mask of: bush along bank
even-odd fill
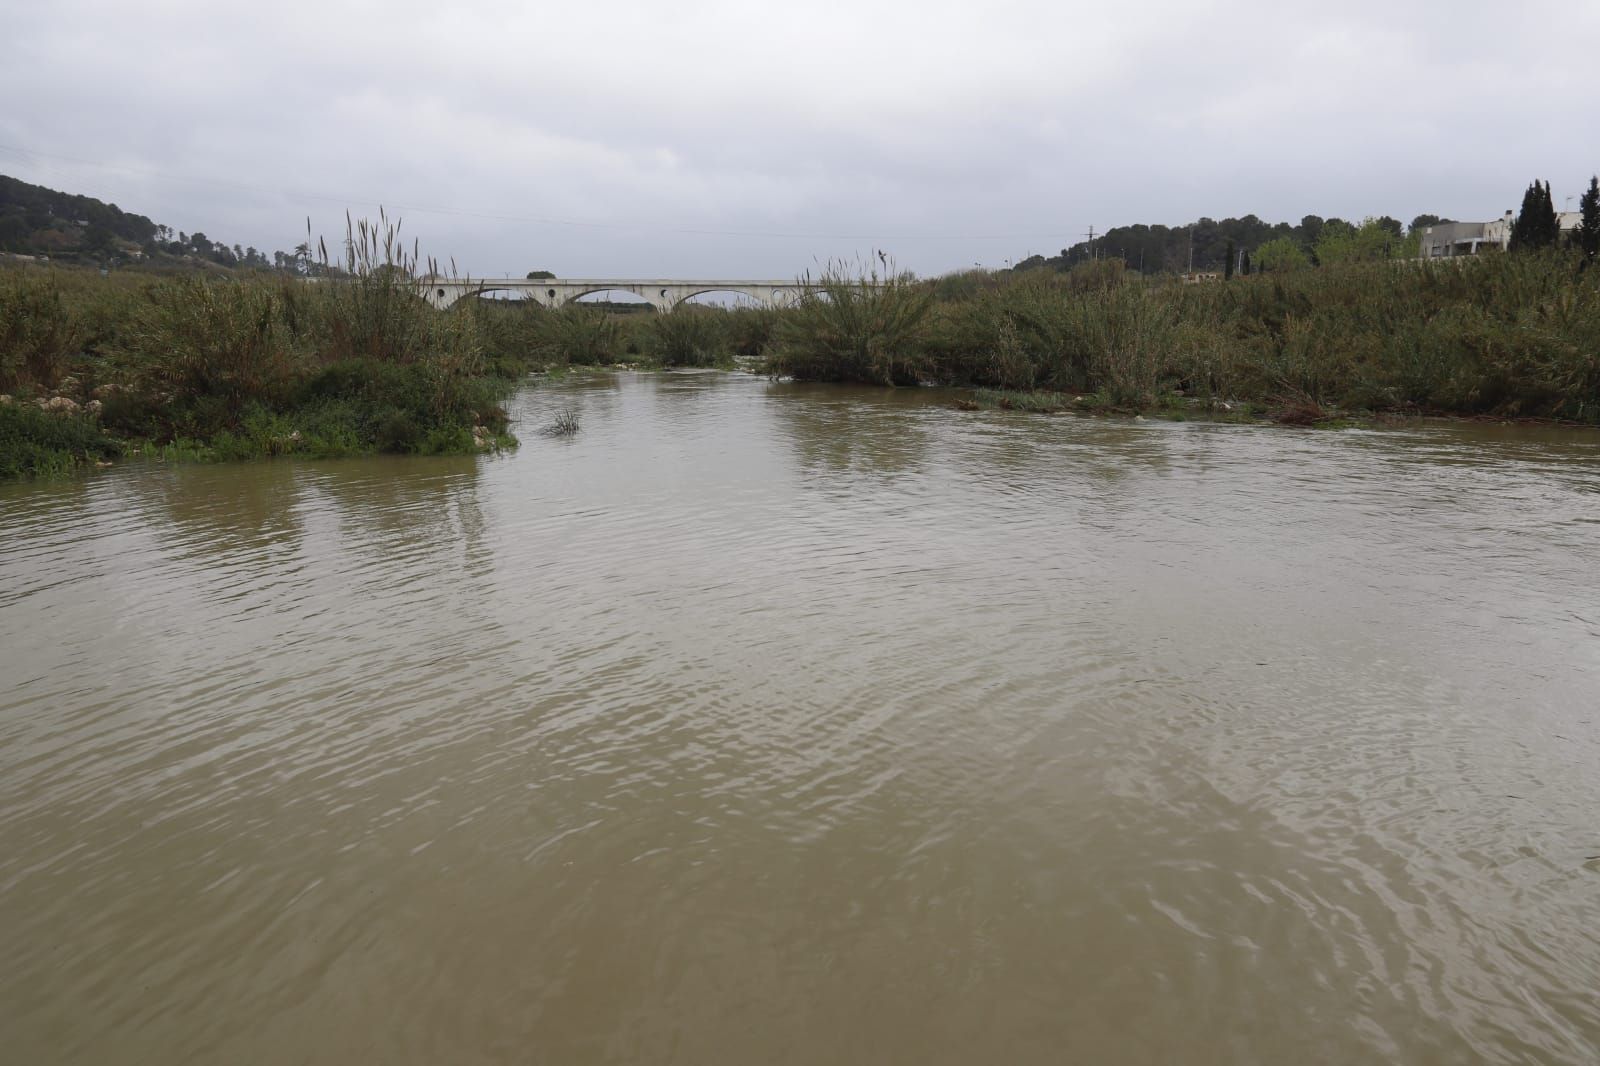
[[[531,301],[480,301],[475,311],[484,321],[485,345],[491,364],[549,369],[572,366],[625,366],[631,368],[718,367],[731,370],[740,355],[759,356],[768,341],[774,312],[763,309],[726,310],[709,306],[686,304],[664,314],[650,310],[617,313],[592,304],[573,303],[551,311]]]
[[[941,384],[975,388],[971,405],[1023,410],[1096,409],[1236,418],[1257,415],[1313,424],[1346,413],[1396,412],[1559,419],[1600,424],[1600,275],[1571,250],[1553,250],[1444,262],[1353,263],[1192,285],[1141,278],[1114,260],[1084,264],[1070,271],[961,276],[930,283],[895,277],[853,280],[837,271],[777,322],[771,371],[803,380]]]
[[[78,279],[47,271],[13,270],[0,280],[0,425],[0,478],[57,474],[137,450],[204,459],[240,459],[282,455],[335,456],[381,452],[426,454],[491,450],[516,445],[500,402],[510,383],[500,374],[522,369],[488,361],[475,307],[439,314],[420,296],[415,259],[398,246],[397,227],[352,224],[346,263],[314,284],[277,276],[184,276],[151,282],[135,293],[119,289],[75,302]]]

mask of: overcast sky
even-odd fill
[[[565,276],[790,277],[823,261],[882,249],[923,275],[1061,250],[1093,227],[1255,213],[1269,220],[1430,212],[1477,221],[1515,207],[1534,176],[1551,180],[1558,210],[1600,166],[1600,4],[1439,0],[984,2],[623,3],[430,3],[0,0],[0,173],[99,197],[177,228],[271,251],[299,243],[309,214],[318,233],[342,233],[345,207],[360,216],[388,204],[429,252],[481,277],[546,268]]]

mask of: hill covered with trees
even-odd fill
[[[261,251],[211,240],[203,233],[183,233],[95,198],[58,191],[0,174],[0,251],[86,265],[121,265],[133,262],[231,268],[273,269],[294,273],[304,272],[308,251],[303,245],[293,253]]]

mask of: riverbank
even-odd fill
[[[1097,405],[1133,411],[1161,408],[1167,396],[1316,417],[1322,411],[1546,418],[1600,425],[1600,271],[1584,269],[1581,254],[1561,251],[1483,257],[1443,264],[1404,262],[1358,263],[1235,278],[1225,283],[1190,285],[1131,274],[1116,260],[1085,264],[1066,273],[968,274],[924,284],[904,278],[824,277],[823,291],[778,316],[770,355],[773,371],[803,380],[963,386],[1012,394],[1042,392],[1094,397]]]
[[[225,460],[287,455],[338,456],[374,453],[439,454],[492,450],[516,445],[500,402],[527,367],[488,345],[476,310],[444,315],[427,306],[418,289],[419,266],[386,231],[355,225],[336,283],[312,285],[279,274],[163,275],[124,273],[102,278],[90,272],[21,267],[0,271],[0,478],[56,475],[133,453]]]
[[[438,313],[423,300],[416,280],[425,271],[385,233],[357,224],[337,283],[312,285],[282,275],[160,276],[16,268],[0,272],[0,395],[0,478],[54,475],[135,453],[224,460],[278,456],[471,453],[516,445],[500,401],[532,369],[582,366],[743,368],[802,381],[970,388],[974,406],[1028,411],[1089,410],[1171,418],[1319,425],[1414,414],[1600,424],[1600,274],[1569,252],[1488,256],[1447,264],[1357,263],[1188,285],[1131,274],[1117,260],[1084,264],[1068,272],[972,273],[928,281],[834,271],[794,306],[778,310],[685,305],[668,314],[628,313],[578,303],[554,312],[523,302],[470,300]]]
[[[978,389],[954,402],[959,410],[991,410],[1046,415],[1078,414],[1153,420],[1292,426],[1332,429],[1354,427],[1396,427],[1432,424],[1471,423],[1556,426],[1577,429],[1595,429],[1595,424],[1559,418],[1527,416],[1472,415],[1423,410],[1349,410],[1300,402],[1260,403],[1169,394],[1158,397],[1152,405],[1136,408],[1115,405],[1101,394],[1076,395],[1041,390],[1023,391]]]

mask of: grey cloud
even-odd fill
[[[398,206],[427,250],[478,274],[546,267],[564,272],[789,275],[829,258],[883,246],[924,274],[1058,249],[1093,226],[1254,213],[1280,220],[1307,214],[1486,217],[1506,209],[1535,175],[1555,182],[1558,201],[1600,166],[1592,75],[1578,43],[1600,36],[1600,11],[1584,5],[1439,2],[1222,4],[909,3],[508,5],[350,4],[239,6],[176,1],[161,4],[63,3],[16,8],[0,65],[0,171],[102,197],[184,229],[270,249],[298,242],[307,214],[324,233],[342,229],[343,207],[370,214],[379,201]]]

